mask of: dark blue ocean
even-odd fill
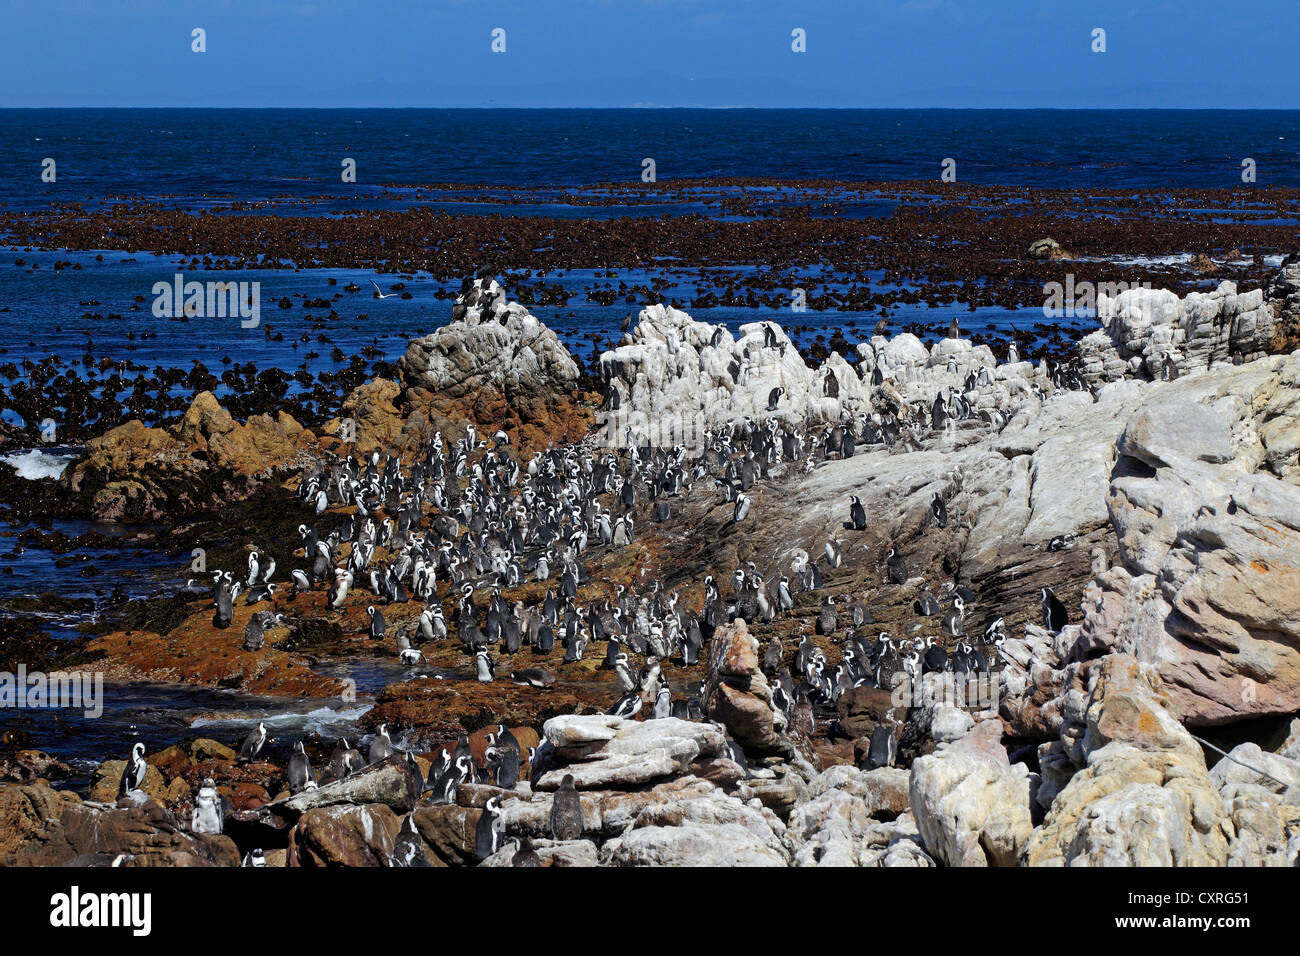
[[[955,158],[961,182],[1046,188],[1211,188],[1239,185],[1241,159],[1255,159],[1259,185],[1300,186],[1300,111],[1156,110],[497,110],[388,110],[0,109],[0,148],[10,174],[0,179],[0,201],[18,209],[53,201],[93,201],[107,196],[170,197],[190,204],[211,197],[254,200],[272,197],[331,195],[353,209],[380,202],[380,184],[460,183],[566,187],[639,180],[643,158],[655,158],[658,178],[750,177],[884,181],[937,179],[943,158]],[[344,186],[339,179],[343,157],[357,160],[357,184]],[[58,186],[40,182],[41,161],[56,158]]]

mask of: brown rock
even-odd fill
[[[214,760],[235,761],[237,754],[235,750],[217,741],[206,738],[197,738],[187,745],[186,750],[192,760],[198,762]]]
[[[376,695],[374,707],[361,718],[362,726],[374,730],[383,722],[393,731],[399,729],[431,752],[464,732],[476,731],[475,757],[481,761],[485,734],[499,723],[515,728],[536,728],[552,717],[563,714],[600,712],[607,701],[592,691],[578,686],[538,689],[500,680],[491,683],[416,680],[387,685]],[[536,731],[520,736],[520,730],[513,730],[522,748],[526,747],[525,737],[535,745]]]
[[[278,471],[303,464],[300,454],[315,438],[283,411],[274,419],[267,415],[255,416],[242,425],[233,419],[207,390],[196,395],[182,420],[170,429],[150,428],[134,419],[86,443],[86,456],[68,468],[59,482],[89,510],[100,518],[146,520],[201,511],[245,497]]]
[[[230,628],[219,630],[212,623],[212,611],[206,608],[191,615],[165,635],[141,631],[116,631],[89,642],[88,651],[101,655],[95,666],[111,681],[156,681],[238,689],[248,693],[301,697],[338,697],[346,687],[341,680],[314,672],[305,658],[274,648],[269,640],[259,651],[243,650],[243,630],[250,617],[260,609],[237,602]],[[209,749],[210,754],[226,761],[235,759],[231,749],[211,741],[218,750]]]
[[[30,830],[12,855],[0,857],[0,864],[23,866],[66,866],[79,857],[111,858],[121,853],[133,855],[133,866],[238,866],[240,857],[234,842],[224,835],[189,834],[178,826],[175,818],[156,803],[151,802],[142,807],[121,807],[105,808],[41,795],[27,799],[46,808],[29,814],[28,819],[41,819],[43,824],[38,830]],[[57,805],[47,802],[54,799],[63,800],[63,807],[56,820],[51,814]]]
[[[164,793],[164,803],[170,806],[186,803],[191,799],[192,791],[188,783],[182,777],[176,777],[170,781]]]
[[[342,414],[337,427],[326,428],[332,433],[341,434],[343,419],[351,419],[354,438],[352,446],[357,452],[368,454],[376,448],[390,448],[397,444],[397,439],[404,427],[404,420],[395,403],[402,391],[402,384],[382,378],[377,378],[354,389],[343,402],[341,408]]]
[[[42,779],[64,779],[74,776],[74,771],[69,765],[38,750],[25,749],[6,756],[0,756],[0,779],[21,783],[32,783]]]
[[[290,833],[286,861],[288,866],[340,866],[357,867],[389,865],[401,819],[387,805],[376,804],[359,806],[334,806],[311,809],[304,813]]]
[[[58,821],[65,809],[80,804],[81,800],[76,794],[39,785],[0,785],[0,860],[20,849],[35,833]]]
[[[782,752],[785,748],[775,729],[770,688],[761,670],[758,643],[742,619],[717,629],[712,639],[707,673],[701,692],[701,701],[704,712],[712,719],[724,724],[732,736],[747,751],[762,753]]]
[[[1048,238],[1033,241],[1028,248],[1028,254],[1030,258],[1040,260],[1070,258],[1070,254],[1064,250],[1056,240]]]
[[[892,708],[891,693],[884,689],[864,686],[855,688],[842,694],[837,704],[837,709],[840,726],[845,733],[855,737],[869,738],[878,723]]]
[[[95,802],[113,803],[117,800],[122,774],[127,764],[127,760],[109,760],[100,764],[92,774],[86,799]],[[142,791],[159,802],[165,802],[167,782],[163,775],[155,766],[147,765]]]
[[[474,861],[475,831],[482,809],[441,804],[416,809],[413,814],[416,829],[426,846],[428,858],[432,864],[448,866],[468,865]]]

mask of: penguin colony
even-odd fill
[[[776,462],[802,463],[805,475],[827,458],[848,458],[860,447],[884,445],[899,453],[921,447],[922,439],[963,420],[981,420],[998,431],[1007,423],[1001,412],[973,412],[966,397],[952,389],[929,405],[899,408],[886,397],[883,408],[826,425],[793,426],[776,418],[742,420],[706,433],[701,452],[651,446],[629,428],[626,448],[598,451],[579,445],[540,451],[524,464],[516,458],[505,430],[484,438],[471,423],[461,438],[448,444],[439,431],[417,455],[328,456],[303,476],[296,497],[314,518],[300,525],[302,564],[289,572],[291,595],[324,588],[329,609],[364,602],[370,638],[388,643],[404,665],[421,666],[424,646],[452,640],[461,646],[479,683],[504,679],[542,689],[556,683],[546,661],[574,662],[595,654],[615,675],[619,692],[607,712],[626,718],[701,718],[699,699],[675,692],[669,668],[698,664],[716,628],[738,618],[768,622],[794,611],[794,594],[823,589],[821,564],[837,569],[845,559],[842,541],[830,539],[818,561],[799,551],[790,568],[764,574],[752,560],[724,581],[703,577],[703,603],[689,608],[662,580],[650,579],[636,591],[617,584],[596,600],[579,600],[579,589],[593,583],[586,556],[621,549],[635,541],[641,514],[662,522],[688,498],[714,492],[733,505],[732,523],[744,526],[752,507],[750,492]],[[1000,617],[980,635],[968,634],[963,618],[978,599],[968,588],[949,581],[940,600],[925,587],[913,606],[921,619],[940,617],[937,635],[900,640],[878,629],[866,603],[852,596],[822,595],[815,632],[841,641],[844,658],[834,669],[805,633],[788,665],[780,638],[770,639],[761,664],[772,680],[778,727],[810,735],[844,692],[862,686],[889,688],[925,673],[987,674],[1007,633]],[[484,781],[511,790],[519,782],[523,753],[506,726],[497,725],[480,766],[464,734],[435,761],[423,783],[427,801],[454,802],[458,784]],[[228,628],[240,593],[250,606],[273,598],[275,562],[252,552],[244,575],[214,571],[214,625]],[[340,738],[330,759],[330,774],[341,778],[400,752],[383,726],[365,754]],[[555,796],[550,828],[558,839],[582,834],[581,804],[568,776]],[[892,765],[901,724],[889,713],[877,728],[863,766]],[[475,841],[481,859],[504,845],[499,799],[485,807]],[[318,785],[302,741],[295,743],[287,769],[288,788],[295,793]],[[248,622],[243,646],[256,651],[285,617],[262,610]],[[881,580],[898,587],[912,581],[905,556],[890,548],[881,558]],[[1068,623],[1066,609],[1049,588],[1042,589],[1042,624],[1054,634]],[[139,790],[144,775],[143,746],[137,744],[121,780],[121,794]],[[845,502],[845,534],[864,531],[871,520],[857,495]],[[545,582],[545,597],[530,606],[501,594],[528,581]],[[240,759],[253,760],[269,738],[262,723],[242,743]],[[415,602],[421,611],[391,630],[383,608]],[[1060,366],[1050,372],[1056,388],[1086,388],[1075,372]],[[948,503],[935,492],[928,517],[936,529],[950,521]],[[539,865],[527,841],[516,841],[515,865]],[[526,756],[537,774],[548,768],[545,742]],[[481,302],[485,322],[505,301],[499,289],[495,301]],[[768,411],[777,411],[785,390],[775,387],[768,397]],[[967,391],[989,379],[985,368],[968,376]],[[337,522],[326,532],[313,523],[327,513]],[[210,793],[203,810],[204,827],[213,826]],[[611,383],[605,404],[620,401]],[[191,580],[182,593],[204,591]],[[1052,541],[1054,551],[1074,541]]]

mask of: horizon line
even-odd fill
[[[100,105],[25,106],[21,105],[0,105],[0,110],[230,110],[255,111],[293,110],[314,111],[358,110],[459,110],[472,111],[505,110],[528,111],[573,110],[667,111],[676,110],[737,111],[939,111],[964,112],[970,111],[1003,112],[1057,111],[1066,112],[1143,112],[1170,111],[1193,112],[1300,112],[1300,107],[1240,106],[749,106],[663,105],[583,106],[387,106],[365,105],[329,106],[242,106]]]

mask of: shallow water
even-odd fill
[[[142,742],[149,754],[189,737],[208,737],[236,749],[260,720],[266,723],[269,739],[263,752],[269,757],[286,759],[296,740],[318,733],[325,737],[356,737],[356,722],[371,706],[366,700],[348,704],[337,699],[288,701],[267,699],[226,692],[164,684],[134,683],[103,685],[103,714],[97,719],[88,718],[79,710],[0,709],[0,732],[18,730],[30,735],[34,746],[71,764],[76,776],[54,783],[63,788],[84,789],[94,768],[105,759],[126,759],[135,742]]]
[[[27,380],[21,362],[59,356],[81,376],[90,377],[81,358],[144,366],[146,371],[123,370],[126,381],[157,366],[187,370],[197,360],[218,377],[230,363],[289,371],[338,372],[366,346],[377,350],[378,358],[394,362],[404,355],[411,339],[434,331],[449,322],[452,300],[445,295],[459,291],[459,283],[441,283],[424,273],[410,278],[349,269],[185,271],[187,280],[260,282],[260,323],[245,329],[238,318],[195,318],[184,320],[152,315],[154,282],[169,282],[182,267],[179,258],[148,255],[106,254],[102,263],[91,253],[28,253],[0,257],[0,283],[6,292],[0,324],[18,324],[22,333],[0,339],[0,364],[15,362],[11,383]],[[669,284],[661,290],[666,299],[675,300],[698,320],[727,326],[734,334],[744,323],[775,320],[803,347],[841,327],[851,343],[866,340],[879,317],[878,311],[825,311],[735,307],[695,308],[689,304],[698,289],[694,269],[621,272],[619,278],[631,286],[668,273]],[[641,307],[620,301],[607,306],[586,298],[587,289],[618,284],[586,268],[548,274],[546,281],[568,289],[573,297],[563,306],[530,306],[530,311],[554,330],[575,355],[588,362],[597,336],[602,336],[601,350],[613,344],[623,317]],[[891,330],[913,322],[926,323],[937,338],[956,314],[967,331],[1006,334],[1013,322],[1023,330],[1043,318],[1041,309],[981,308],[974,310],[956,304],[931,307],[923,303],[890,308]],[[387,289],[402,280],[411,298],[373,299],[370,279]],[[337,320],[326,319],[329,309],[302,307],[303,298],[329,298],[339,293]],[[831,275],[821,267],[793,273],[792,280],[826,285]],[[80,270],[53,271],[56,259],[80,264]],[[872,276],[874,289],[907,288]],[[342,292],[349,281],[363,287],[360,293]],[[219,398],[231,392],[224,382],[214,390]],[[189,394],[184,386],[176,385],[172,394]],[[289,394],[303,389],[291,380]],[[291,309],[276,305],[287,296]]]

